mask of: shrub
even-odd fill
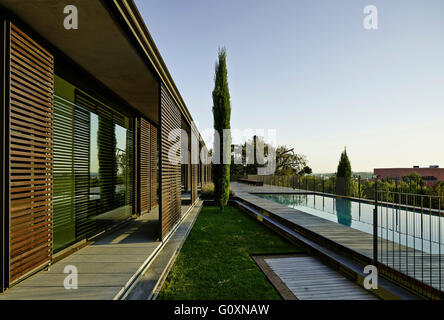
[[[203,185],[201,189],[200,198],[204,200],[214,200],[214,183],[207,183]],[[235,195],[230,187],[229,196],[232,197]]]

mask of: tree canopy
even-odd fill
[[[218,60],[215,66],[215,76],[214,81],[215,85],[212,93],[213,101],[213,109],[214,129],[219,133],[220,159],[219,164],[213,164],[213,168],[212,172],[215,189],[214,193],[216,202],[222,211],[223,211],[229,199],[230,177],[230,164],[223,161],[225,155],[231,151],[225,149],[223,142],[223,129],[230,129],[230,120],[231,112],[230,97],[227,77],[226,54],[225,48],[220,48],[218,54]],[[218,150],[216,144],[214,150]]]
[[[257,145],[262,143],[264,151],[264,156],[266,160],[272,147],[265,143],[263,137],[255,136],[247,142],[241,145],[242,155],[242,164],[234,164],[234,154],[232,155],[231,176],[233,180],[235,180],[249,174],[256,175],[259,167],[267,166],[267,161],[264,163],[259,163],[256,154]],[[298,175],[311,174],[312,172],[311,168],[307,165],[308,162],[305,155],[295,153],[293,148],[290,149],[283,145],[275,148],[276,160],[276,166],[275,175],[281,175],[290,176],[298,174]],[[247,164],[246,153],[247,155],[247,143],[253,146],[254,160]]]
[[[352,174],[351,164],[347,154],[346,148],[344,148],[344,150],[341,154],[338,166],[336,175],[337,177],[346,178],[351,178]]]
[[[341,154],[336,174],[336,193],[340,195],[350,195],[351,191],[351,187],[352,173],[351,164],[347,154],[346,147]]]

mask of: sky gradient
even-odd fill
[[[403,167],[437,165],[444,166],[443,130],[444,110],[444,0],[384,0],[316,0],[136,0],[137,5],[154,40],[187,106],[200,129],[212,128],[212,97],[214,70],[218,47],[226,46],[228,58],[228,71],[232,110],[231,127],[239,129],[277,129],[277,142],[294,148],[296,152],[305,154],[314,173],[335,172],[341,152],[346,144],[353,171],[371,171],[376,167]],[[367,30],[363,28],[363,8],[370,3],[378,8],[379,30]]]

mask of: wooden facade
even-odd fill
[[[180,129],[183,120],[191,129],[192,119],[161,59],[153,60],[146,58],[143,63],[152,64],[147,70],[153,74],[151,90],[155,104],[149,111],[131,103],[110,88],[103,85],[99,79],[69,56],[70,52],[60,51],[31,25],[14,15],[14,10],[20,10],[11,3],[10,13],[2,15],[1,81],[3,114],[1,138],[2,156],[2,189],[1,202],[2,208],[0,252],[0,292],[52,263],[55,253],[77,243],[80,238],[87,240],[97,235],[95,213],[104,215],[112,210],[92,213],[93,202],[100,200],[112,204],[120,200],[115,197],[116,191],[122,182],[116,182],[116,126],[126,130],[125,142],[128,147],[128,174],[132,188],[127,190],[124,197],[132,203],[124,202],[129,218],[149,212],[158,205],[159,211],[159,235],[163,240],[182,218],[181,197],[181,163],[170,163],[168,153],[174,143],[167,138],[172,129]],[[197,163],[187,166],[187,187],[191,192],[192,206],[198,198],[198,185],[202,183],[206,170]],[[107,172],[99,171],[99,178],[92,175],[91,167],[93,151],[91,145],[93,116],[97,118],[100,134],[96,137],[100,151],[97,156],[99,164],[111,163]],[[54,231],[68,221],[75,221],[73,234],[65,235],[70,239],[66,246],[58,245],[57,236],[66,232],[62,229]],[[75,88],[70,101],[57,93],[56,87],[66,94],[66,87],[56,86],[58,79],[72,84]],[[122,4],[118,1],[111,4],[102,4],[109,15],[108,6],[114,6],[111,12]],[[126,7],[122,15],[131,13],[132,8]],[[150,55],[160,56],[156,48]],[[141,22],[132,20],[128,23],[136,25]],[[199,133],[193,128],[194,133],[200,138]]]
[[[13,282],[37,267],[50,262],[52,254],[52,198],[53,110],[54,60],[52,55],[39,44],[14,25],[10,23],[10,67],[9,74],[10,138],[9,153],[10,175],[10,237],[9,282]]]
[[[151,150],[151,142],[150,137],[151,135],[150,124],[146,119],[140,118],[139,135],[139,180],[139,191],[140,213],[142,214],[147,212],[151,210],[150,191],[150,185],[151,179],[150,172]]]
[[[150,182],[150,207],[152,208],[158,205],[158,199],[157,201],[158,193],[158,130],[154,125],[150,124]]]
[[[139,177],[140,181],[138,182],[139,186],[139,196],[138,194],[139,201],[140,215],[148,212],[157,205],[157,190],[158,186],[157,177],[157,173],[158,169],[157,164],[157,150],[158,146],[157,141],[157,128],[143,117],[139,121]]]
[[[180,162],[176,163],[171,162],[169,158],[169,151],[176,142],[170,141],[169,136],[172,130],[176,130],[181,128],[181,114],[170,95],[163,85],[161,87],[161,142],[160,154],[161,168],[160,172],[161,178],[161,235],[163,239],[180,219],[181,213],[181,166]]]

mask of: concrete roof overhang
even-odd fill
[[[200,134],[141,16],[133,0],[0,0],[0,5],[11,11],[59,50],[133,107],[155,123],[159,125],[159,80],[163,83],[177,105],[186,121],[202,142]],[[67,15],[63,12],[66,5],[75,5],[78,10],[78,30],[66,30],[62,24]]]
[[[156,46],[133,0],[113,0],[114,6],[118,11],[120,18],[124,19],[125,23],[137,41],[147,57],[153,65],[156,72],[166,87],[179,108],[183,116],[192,129],[199,138],[200,141],[202,138],[174,82]]]
[[[0,4],[11,11],[46,40],[54,47],[72,60],[114,93],[124,100],[130,105],[155,123],[159,124],[159,80],[151,70],[148,62],[144,60],[116,21],[111,12],[102,1],[96,0],[0,0]],[[67,30],[64,26],[64,20],[66,16],[63,9],[68,5],[75,5],[78,10],[78,29]]]

